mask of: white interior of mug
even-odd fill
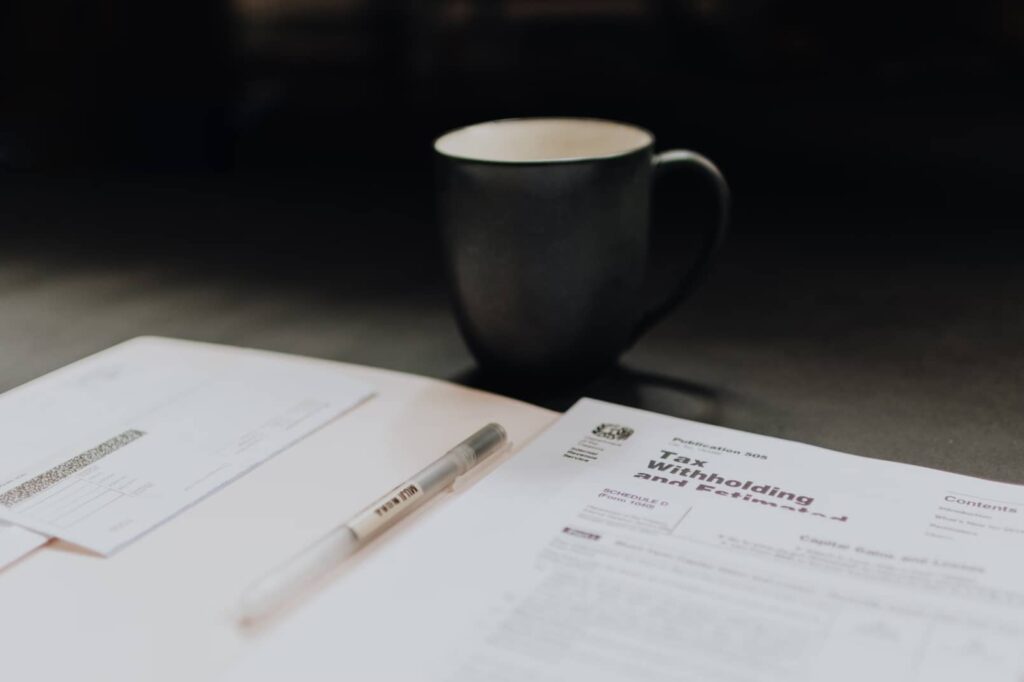
[[[641,128],[608,120],[579,118],[525,118],[502,120],[473,125],[449,132],[436,140],[434,145],[435,151],[447,156],[470,160],[511,163],[536,163],[605,158],[625,155],[644,148],[653,142],[652,134]]]

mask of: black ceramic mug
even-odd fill
[[[675,150],[654,154],[654,136],[642,128],[617,122],[582,118],[530,118],[495,121],[457,129],[438,138],[433,145],[439,159],[439,211],[445,257],[458,321],[469,347],[485,370],[519,380],[581,378],[610,364],[644,332],[671,309],[701,280],[724,237],[728,220],[729,193],[726,181],[712,162],[693,151]],[[673,293],[649,310],[641,298],[648,259],[652,178],[666,169],[685,165],[700,168],[712,179],[720,200],[720,219],[710,229],[689,271],[682,274]]]

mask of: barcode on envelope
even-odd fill
[[[0,505],[9,508],[47,489],[71,475],[87,467],[97,461],[143,436],[145,432],[134,429],[129,429],[88,450],[77,455],[37,475],[0,495]]]

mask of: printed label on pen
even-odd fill
[[[411,481],[393,490],[372,506],[361,512],[347,524],[360,540],[364,540],[383,529],[390,520],[415,506],[414,502],[422,498],[422,488],[415,482]]]

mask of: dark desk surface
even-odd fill
[[[896,236],[869,218],[836,218],[835,211],[801,208],[754,216],[739,211],[737,230],[706,287],[627,354],[620,365],[588,386],[522,396],[560,410],[584,394],[731,427],[875,457],[892,459],[1024,484],[1024,269],[1015,258],[1020,240],[1005,233],[980,229],[971,239],[902,232]],[[256,347],[385,367],[490,387],[476,374],[447,307],[430,226],[419,209],[407,210],[401,197],[385,203],[338,197],[329,201],[299,188],[247,193],[244,203],[195,187],[145,188],[130,184],[77,182],[37,192],[32,184],[16,183],[3,190],[0,211],[0,389],[4,390],[136,334],[156,334]]]

